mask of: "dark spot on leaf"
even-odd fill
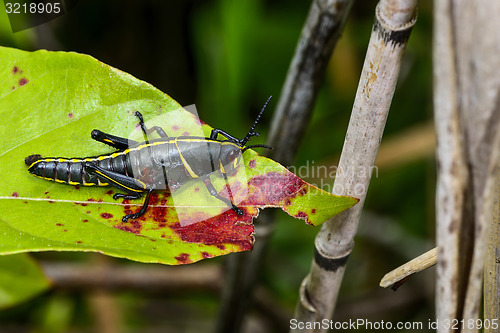
[[[73,113],[69,113],[68,116],[71,120],[73,117]]]
[[[248,166],[250,166],[248,167],[252,169],[256,167],[256,160],[254,159],[253,159],[249,162]]]
[[[109,213],[104,213],[100,214],[101,217],[105,219],[109,219],[113,217],[113,215]]]
[[[67,232],[69,230],[65,229],[64,228],[63,232]]]
[[[79,187],[81,186],[77,185],[73,187],[75,188],[74,189],[78,190],[81,188]]]
[[[223,245],[217,245],[216,247],[220,249],[221,250],[225,250],[225,246]]]
[[[81,221],[84,223],[87,223],[88,221],[89,220],[85,219]]]
[[[56,226],[63,226],[63,224],[61,223],[56,223]]]
[[[181,253],[180,255],[175,257],[175,259],[182,263],[189,263],[192,261],[189,258],[189,254],[187,253]]]
[[[291,204],[291,200],[287,198],[285,201],[285,205],[287,205],[287,206]]]
[[[199,192],[200,188],[199,190],[199,187],[195,187],[194,191],[197,192]]]
[[[161,238],[165,238],[166,236],[167,235],[163,234],[162,233]]]
[[[12,197],[18,197],[19,196],[17,192],[13,192],[12,195]]]
[[[45,191],[44,194],[48,194],[49,192],[50,191]]]
[[[76,241],[76,243],[80,244],[84,242],[81,241]]]
[[[316,210],[316,209],[313,208],[311,211],[312,214],[315,214]]]
[[[12,70],[12,74],[16,74],[18,72],[19,68],[16,66],[14,66]]]
[[[304,186],[303,188],[299,190],[298,194],[302,196],[306,194],[307,192],[307,190]]]
[[[11,90],[15,90],[15,86],[12,86]]]
[[[130,220],[127,222],[121,222],[117,225],[113,226],[116,228],[120,230],[125,231],[136,234],[140,234],[142,227],[142,225],[140,221],[136,220]]]
[[[213,256],[209,253],[207,252],[203,252],[201,253],[203,258],[210,258]]]
[[[295,217],[300,218],[307,218],[307,214],[305,212],[301,211],[299,211],[295,216]]]
[[[109,190],[105,193],[108,195],[110,195],[114,193],[113,190]]]
[[[92,212],[90,211],[86,211],[86,214],[90,214]]]
[[[55,201],[51,200],[47,201],[50,203],[55,203]]]
[[[156,242],[156,239],[154,239],[150,238],[150,241]]]
[[[21,78],[18,83],[19,83],[19,87],[20,86],[26,85],[29,81],[25,78]]]
[[[24,201],[25,204],[29,203],[27,202],[29,201]]]
[[[89,204],[85,203],[81,203],[81,206],[87,206]]]

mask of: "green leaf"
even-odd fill
[[[0,256],[0,309],[2,309],[22,302],[36,295],[49,288],[49,282],[44,276],[38,264],[27,254],[15,254],[17,255]]]
[[[0,173],[4,178],[0,193],[0,236],[4,230],[0,247],[0,254],[30,251],[97,251],[110,255],[145,262],[158,262],[168,264],[182,264],[229,253],[251,249],[253,242],[253,217],[257,216],[259,207],[281,207],[288,213],[314,225],[319,224],[356,203],[358,199],[333,196],[304,182],[280,165],[249,150],[243,154],[244,160],[229,179],[229,187],[238,206],[245,212],[240,216],[209,194],[202,181],[192,181],[173,192],[155,191],[146,214],[138,219],[122,222],[123,215],[139,211],[142,200],[113,200],[114,188],[70,186],[36,178],[28,173],[24,158],[35,153],[47,157],[85,157],[111,153],[114,149],[90,139],[90,133],[94,128],[120,137],[141,136],[136,127],[137,121],[133,112],[139,110],[146,120],[156,119],[169,136],[196,135],[202,123],[168,96],[150,85],[87,56],[74,53],[39,51],[31,53],[7,48],[0,48],[0,115],[2,119],[0,129],[3,139],[0,144]],[[228,197],[228,187],[221,176],[214,172],[210,179],[221,196]],[[209,135],[211,128],[203,123],[201,135]]]

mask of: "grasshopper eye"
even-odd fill
[[[227,161],[228,163],[232,163],[236,158],[237,155],[235,151],[234,150],[230,150],[232,151],[229,151],[227,157]]]

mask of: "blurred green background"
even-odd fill
[[[221,128],[238,137],[244,135],[268,96],[273,94],[273,99],[259,126],[259,143],[264,141],[298,37],[310,5],[309,1],[260,0],[216,1],[181,0],[132,2],[87,0],[81,1],[68,13],[48,23],[13,34],[2,2],[0,9],[0,45],[27,50],[48,49],[84,53],[152,84],[183,105],[195,104],[201,118],[212,126]],[[376,171],[372,179],[354,251],[348,263],[335,318],[342,321],[361,318],[377,321],[420,321],[425,323],[434,318],[434,268],[411,278],[397,291],[381,289],[378,284],[384,274],[434,246],[434,204],[435,170],[432,118],[432,70],[431,66],[432,2],[421,2],[417,23],[410,38],[388,121]],[[173,330],[188,332],[210,331],[214,324],[220,297],[209,288],[205,291],[180,290],[174,294],[130,292],[124,291],[107,295],[105,303],[98,303],[95,291],[61,290],[56,288],[32,300],[0,312],[0,332],[166,332]],[[376,1],[359,1],[354,5],[345,29],[332,57],[316,106],[294,166],[332,165],[340,154],[372,26]],[[278,211],[278,223],[264,265],[261,282],[270,306],[278,312],[272,314],[258,307],[250,313],[245,325],[245,332],[277,332],[286,327],[297,300],[299,286],[311,264],[314,238],[319,229],[308,226]],[[122,260],[81,253],[36,253],[36,258],[45,261],[77,261],[94,263],[104,260],[123,265],[130,264]],[[115,308],[114,328],[104,329],[95,305]],[[333,183],[333,179],[304,178],[318,185]],[[194,265],[224,264],[224,258],[215,258]]]

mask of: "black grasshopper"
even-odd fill
[[[255,145],[245,146],[252,136],[259,136],[254,130],[271,97],[266,102],[250,130],[243,139],[239,139],[220,129],[213,129],[209,138],[184,136],[176,137],[168,137],[164,130],[158,126],[146,128],[141,112],[135,112],[145,138],[145,142],[138,142],[104,133],[98,130],[92,130],[91,135],[92,139],[106,144],[117,149],[114,153],[94,157],[80,158],[44,158],[40,155],[30,155],[24,159],[30,173],[38,177],[48,180],[71,185],[100,186],[113,186],[126,192],[114,194],[113,199],[140,199],[145,192],[146,197],[143,205],[139,212],[126,215],[122,218],[123,222],[140,217],[146,212],[151,194],[156,189],[165,189],[167,184],[174,189],[194,179],[201,179],[205,185],[210,194],[231,207],[240,216],[244,212],[234,204],[231,193],[229,189],[229,199],[222,196],[217,192],[210,180],[210,173],[219,170],[227,182],[227,173],[231,171],[237,167],[243,152],[247,149],[256,147],[271,148],[265,145]],[[148,141],[147,135],[155,131],[161,138]],[[227,140],[217,140],[219,134],[225,136]]]

